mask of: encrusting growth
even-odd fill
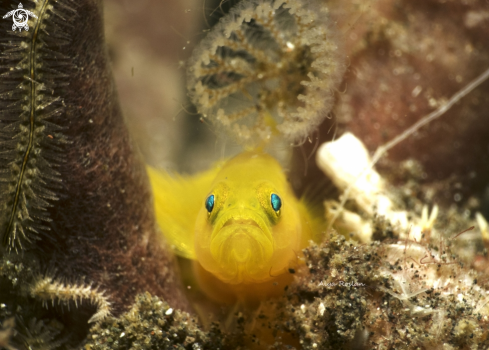
[[[212,119],[215,124],[222,126],[243,144],[248,145],[267,140],[277,131],[289,142],[301,142],[326,117],[333,104],[333,91],[341,79],[344,71],[337,44],[327,22],[328,9],[316,2],[305,2],[298,0],[250,0],[241,2],[215,26],[195,51],[189,64],[188,77],[188,86],[192,100],[204,117]]]

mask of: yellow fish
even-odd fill
[[[279,163],[271,156],[259,150],[242,153],[206,172],[193,176],[174,176],[148,168],[149,175],[153,189],[157,221],[165,237],[179,256],[194,260],[194,268],[199,286],[211,298],[221,303],[246,302],[256,302],[283,293],[283,289],[291,280],[290,270],[298,265],[302,249],[308,246],[310,240],[317,240],[323,228],[323,222],[305,202],[296,198]]]

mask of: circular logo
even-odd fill
[[[31,16],[37,18],[37,16],[29,10],[23,9],[23,5],[19,2],[18,9],[8,12],[3,18],[6,18],[12,16],[14,22],[12,28],[13,32],[14,30],[15,32],[18,27],[20,32],[23,29],[27,31],[29,30],[28,22],[29,16]]]
[[[18,9],[14,11],[13,15],[13,19],[14,23],[17,27],[22,28],[26,26],[27,25],[28,17],[29,17],[27,12],[23,9]]]

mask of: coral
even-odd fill
[[[87,350],[126,349],[186,349],[190,350],[219,349],[224,349],[221,335],[219,329],[214,327],[210,332],[204,332],[199,328],[197,320],[187,313],[172,308],[165,302],[156,297],[152,297],[149,293],[138,295],[131,310],[124,314],[118,319],[111,317],[101,323],[96,324],[90,331],[85,348]]]
[[[363,347],[381,349],[443,348],[444,344],[449,348],[483,349],[488,346],[489,313],[487,293],[488,287],[487,278],[483,280],[478,279],[478,274],[465,268],[453,257],[445,260],[450,254],[448,250],[440,258],[435,250],[413,242],[382,243],[374,242],[369,245],[354,246],[338,236],[329,241],[306,250],[308,272],[298,276],[298,280],[288,289],[289,304],[286,309],[292,319],[290,329],[298,332],[303,349],[329,349],[341,347]],[[424,253],[431,256],[430,260],[423,259]]]
[[[329,28],[327,8],[318,2],[305,2],[301,0],[247,0],[241,2],[215,26],[194,52],[189,64],[188,75],[188,87],[192,100],[202,115],[231,132],[241,143],[255,146],[278,132],[291,142],[301,142],[327,115],[333,104],[333,92],[340,80],[344,70],[335,36]]]
[[[58,89],[63,90],[68,83],[69,72],[74,68],[68,56],[61,53],[67,43],[67,38],[64,30],[67,23],[73,20],[74,4],[67,0],[65,6],[55,9],[46,2],[36,2],[36,7],[31,10],[40,17],[51,17],[50,22],[41,29],[41,21],[35,21],[30,33],[26,31],[16,34],[8,41],[3,35],[5,49],[0,57],[3,72],[0,88],[0,106],[3,127],[0,136],[0,146],[2,150],[0,193],[0,232],[3,246],[9,249],[20,250],[33,241],[38,240],[49,230],[47,223],[53,220],[47,210],[59,197],[55,190],[60,188],[61,177],[58,169],[63,159],[62,148],[67,142],[66,136],[62,133],[63,127],[54,121],[54,117],[62,115],[64,100],[60,97]],[[53,46],[59,46],[58,52],[52,53]],[[49,35],[42,35],[43,31]]]
[[[329,227],[334,227],[343,234],[349,233],[343,230],[350,230],[363,242],[371,242],[372,228],[356,214],[344,209],[350,199],[362,214],[371,217],[375,215],[395,226],[400,230],[407,232],[415,240],[420,240],[427,232],[431,234],[440,208],[435,204],[430,214],[428,216],[428,206],[423,203],[420,216],[413,211],[403,210],[401,202],[393,191],[388,189],[388,182],[375,171],[374,166],[387,150],[395,146],[407,137],[428,120],[430,116],[441,114],[437,111],[390,141],[386,145],[380,147],[371,160],[363,143],[350,133],[346,133],[336,140],[331,142],[327,142],[320,146],[316,155],[318,166],[342,192],[339,198],[340,204],[333,200],[326,201],[326,216]],[[476,217],[483,234],[485,229],[481,214],[477,212]],[[489,77],[489,70],[476,80],[483,81]],[[336,220],[343,215],[339,224]],[[405,234],[401,234],[401,238],[405,238]],[[464,88],[462,92],[468,90]]]

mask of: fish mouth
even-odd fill
[[[268,273],[268,269],[273,253],[273,241],[270,233],[268,229],[264,224],[251,219],[237,218],[232,218],[225,221],[220,228],[213,233],[210,246],[211,253],[213,257],[220,266],[227,283],[239,283],[261,279],[261,276]]]
[[[260,228],[260,225],[255,221],[251,219],[234,219],[234,218],[226,221],[222,227],[222,228],[230,226],[254,226]]]

